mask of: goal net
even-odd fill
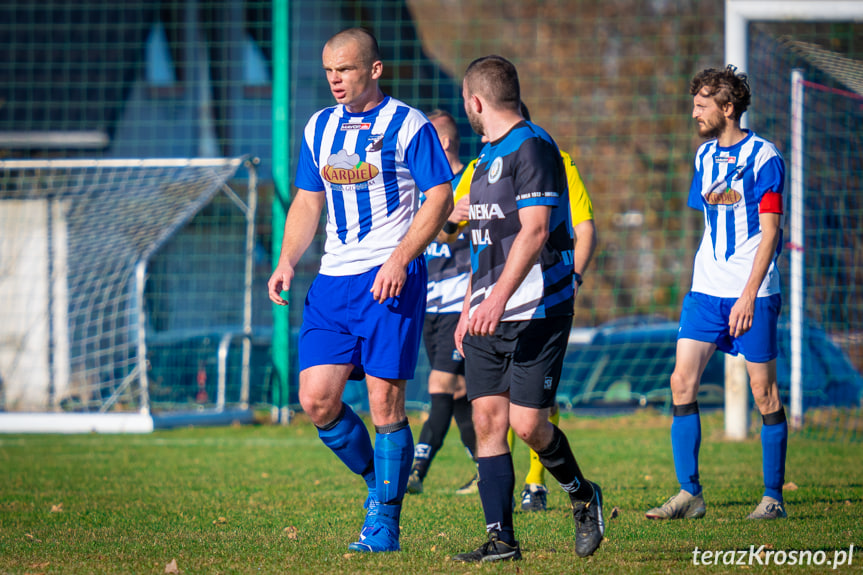
[[[784,143],[789,170],[788,202],[787,273],[783,273],[783,314],[780,327],[787,326],[787,337],[779,338],[780,354],[789,360],[778,364],[780,381],[789,385],[781,388],[794,423],[803,426],[803,432],[820,437],[854,441],[863,440],[863,289],[863,261],[860,256],[863,246],[860,231],[863,226],[863,156],[859,153],[863,142],[863,63],[787,35],[772,39],[764,35],[755,44],[753,63],[756,93],[766,94],[757,123]]]
[[[147,352],[147,337],[159,319],[147,314],[145,290],[151,259],[222,191],[242,209],[245,221],[254,222],[254,201],[244,202],[226,185],[244,163],[244,158],[225,159],[55,160],[0,160],[0,388],[0,431],[147,431],[153,428],[148,380],[151,359]],[[198,254],[193,252],[180,254],[191,269]],[[243,292],[231,304],[238,310],[244,310]],[[248,314],[243,311],[245,335],[249,336]],[[241,239],[239,254],[251,252]],[[194,293],[183,302],[194,306]],[[208,247],[198,242],[202,254]]]

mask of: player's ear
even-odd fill
[[[371,77],[376,80],[379,79],[382,75],[383,66],[382,62],[378,60],[372,63],[371,70]]]

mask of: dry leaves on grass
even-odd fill
[[[52,505],[50,512],[53,513],[59,513],[64,511],[63,507],[63,503],[61,501],[61,503],[54,505]]]
[[[29,533],[25,533],[24,538],[25,536],[25,539],[31,542],[37,543],[41,543],[42,541],[33,535]]]
[[[299,539],[299,535],[298,530],[295,526],[288,526],[283,529],[283,535],[287,537],[288,539],[296,541]]]
[[[225,524],[228,522],[226,518],[221,516],[211,522],[215,525],[218,524]]]
[[[792,482],[787,483],[783,485],[783,490],[786,491],[794,491],[799,489],[799,488],[796,484]]]
[[[177,562],[175,558],[165,565],[164,572],[166,574],[178,574],[179,570]]]

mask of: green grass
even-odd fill
[[[522,562],[468,567],[448,560],[452,555],[474,548],[485,539],[479,496],[457,496],[452,492],[472,474],[472,466],[460,446],[455,427],[431,468],[423,495],[406,497],[402,523],[402,553],[366,555],[346,551],[361,525],[364,487],[320,442],[313,427],[302,419],[287,427],[269,426],[183,429],[138,436],[0,436],[0,573],[24,574],[161,573],[174,558],[181,573],[447,574],[452,573],[678,573],[695,569],[719,574],[730,571],[816,573],[831,571],[830,567],[724,566],[693,567],[694,548],[727,551],[765,545],[767,550],[824,550],[829,558],[855,544],[853,564],[836,570],[840,573],[862,572],[863,549],[863,463],[860,444],[827,443],[792,435],[786,477],[800,488],[786,493],[789,519],[775,522],[752,522],[744,519],[761,496],[760,443],[756,435],[741,444],[722,441],[722,414],[705,415],[701,467],[709,514],[701,521],[647,522],[642,513],[677,491],[669,442],[670,418],[651,413],[602,419],[563,417],[561,423],[586,475],[602,484],[606,502],[607,538],[593,558],[579,559],[573,553],[573,529],[564,492],[552,486],[547,513],[516,513],[515,524],[525,558]],[[519,443],[514,457],[519,482],[528,468],[527,448]],[[412,415],[416,437],[420,418]]]

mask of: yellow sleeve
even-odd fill
[[[462,198],[468,195],[470,191],[470,185],[472,178],[478,159],[473,159],[465,168],[458,183],[454,192],[454,202],[458,202]]]
[[[457,185],[454,191],[454,203],[469,195],[471,181],[478,159],[473,159],[464,169]],[[467,220],[459,223],[459,230],[461,230],[468,225]]]
[[[572,223],[573,227],[584,221],[593,219],[593,214],[592,203],[584,185],[583,181],[574,162],[571,157],[567,152],[561,151],[561,155],[565,167],[569,188],[569,194]]]

